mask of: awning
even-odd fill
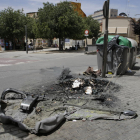
[[[110,33],[114,33],[115,35],[116,31],[116,27],[108,27],[109,34]]]
[[[117,27],[117,33],[120,34],[127,34],[128,32],[128,28],[126,27]]]

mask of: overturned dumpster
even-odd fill
[[[136,53],[133,53],[134,48],[131,43],[128,39],[118,35],[114,36],[109,35],[108,38],[107,55],[106,73],[113,73],[117,75],[125,74],[128,68],[132,68],[132,63],[133,63],[134,66],[134,62],[132,62],[132,60],[132,54],[135,59]],[[97,59],[98,69],[102,69],[103,52],[104,42],[104,37],[100,37],[96,42],[97,50]]]
[[[138,115],[133,111],[124,109],[121,105],[121,101],[112,93],[117,93],[121,87],[109,81],[98,78],[94,78],[93,76],[81,75],[74,76],[70,75],[70,69],[64,69],[61,74],[57,81],[57,83],[44,86],[42,90],[46,91],[42,94],[41,90],[37,92],[33,89],[32,93],[16,90],[11,88],[4,90],[1,96],[0,105],[0,122],[4,124],[12,124],[17,125],[21,130],[28,131],[35,134],[45,134],[53,130],[60,124],[65,120],[69,121],[76,120],[81,120],[83,119],[89,121],[98,119],[113,120],[123,120],[135,118]]]

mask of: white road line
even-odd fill
[[[0,64],[0,67],[7,66],[11,66],[11,64]]]
[[[15,65],[18,64],[16,65],[26,63],[24,62],[17,62],[19,63],[15,63]]]

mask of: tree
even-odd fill
[[[33,39],[33,45],[34,43],[34,39],[38,38],[37,37],[36,33],[38,28],[37,25],[36,21],[36,17],[32,18],[31,17],[27,17],[27,37],[31,39]]]
[[[0,34],[1,38],[7,39],[13,42],[14,46],[15,49],[15,39],[20,39],[24,37],[25,33],[26,15],[25,17],[25,13],[24,15],[23,10],[16,10],[16,11],[10,7],[9,7],[6,9],[1,11],[0,14]]]
[[[140,19],[137,21],[133,19],[131,19],[132,23],[133,30],[134,34],[139,36],[139,44],[140,42]]]
[[[99,36],[100,30],[100,25],[98,21],[93,19],[91,16],[87,16],[89,17],[85,18],[86,29],[90,30],[89,31],[89,35],[88,38],[93,38],[94,36],[96,40]]]
[[[84,30],[85,27],[84,22],[84,18],[81,16],[75,11],[74,10],[75,7],[72,6],[70,2],[67,2],[66,1],[59,3],[55,8],[54,21],[56,26],[55,29],[56,33],[55,36],[61,40],[65,39],[66,38],[80,39],[83,38]]]
[[[66,38],[71,38],[75,39],[82,38],[83,36],[85,24],[84,26],[84,19],[80,16],[79,16],[77,12],[74,11],[74,7],[70,4],[70,2],[65,1],[63,2],[58,3],[60,4],[55,5],[48,3],[43,3],[44,5],[44,7],[39,9],[38,18],[38,35],[43,38],[48,38],[53,39],[54,37],[59,38],[59,49],[62,50],[63,48],[60,42]]]
[[[36,24],[36,19],[29,17],[27,17],[27,29],[28,37],[32,39],[35,39],[36,37],[36,27],[37,29]]]
[[[55,24],[51,21],[53,21],[54,5],[52,3],[46,2],[48,3],[43,3],[44,7],[39,9],[38,12],[37,27],[38,27],[37,30],[36,36],[38,37],[50,39],[53,39],[54,37],[53,24]]]

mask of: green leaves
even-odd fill
[[[97,20],[95,20],[90,16],[85,19],[86,29],[90,30],[89,31],[89,36],[87,37],[91,38],[95,37],[97,39],[100,32],[100,26]]]
[[[59,4],[55,5],[52,4],[47,2],[48,3],[43,3],[44,5],[44,7],[39,9],[38,18],[38,34],[42,37],[53,39],[54,37],[59,38],[72,38],[77,39],[82,37],[80,36],[84,34],[83,28],[84,30],[84,21],[82,17],[78,15],[78,13],[74,11],[74,9],[70,2],[63,1],[65,2],[60,2]]]
[[[13,38],[21,38],[23,37],[25,33],[24,26],[26,23],[26,18],[24,13],[22,13],[24,12],[20,10],[14,11],[11,7],[7,7],[9,8],[5,9],[2,11],[0,13],[1,17],[0,15],[0,31],[1,29],[0,36],[3,38],[7,38],[11,40],[12,42]]]
[[[133,19],[131,19],[133,30],[134,34],[135,34],[140,36],[140,19],[137,21],[136,21]]]

